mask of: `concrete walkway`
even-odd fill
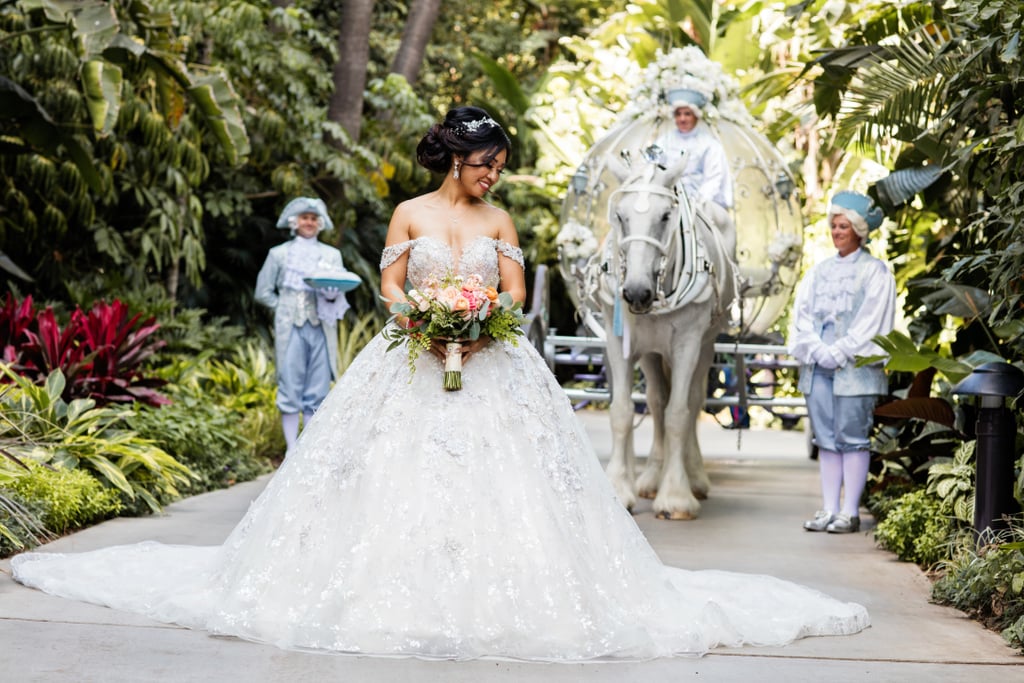
[[[741,681],[834,683],[845,681],[1023,681],[1024,662],[1001,638],[954,610],[929,604],[930,585],[919,569],[876,548],[869,532],[845,536],[806,533],[800,525],[818,506],[817,465],[807,458],[804,433],[756,430],[736,434],[706,420],[700,434],[713,487],[699,520],[688,523],[654,520],[645,502],[635,518],[665,563],[692,569],[711,568],[769,574],[821,589],[841,599],[864,603],[871,615],[873,627],[855,636],[805,639],[783,648],[718,649],[702,658],[680,658],[618,664],[536,664],[489,660],[456,663],[293,652],[159,623],[113,610],[56,598],[20,586],[11,580],[9,562],[0,562],[0,682],[241,681],[475,682],[486,681]],[[150,539],[171,543],[217,544],[225,537],[266,482],[262,480],[176,502],[161,517],[113,520],[50,544],[45,550],[77,551]],[[609,453],[608,415],[587,410],[580,414],[603,460]],[[637,452],[646,452],[650,423],[643,423]]]

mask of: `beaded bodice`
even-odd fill
[[[524,262],[521,249],[501,240],[481,236],[467,242],[457,260],[451,246],[441,240],[430,237],[423,237],[399,243],[385,248],[381,256],[380,269],[384,270],[408,251],[409,255],[407,278],[414,286],[421,286],[428,277],[442,275],[449,270],[459,275],[475,274],[480,276],[485,285],[496,287],[499,281],[498,253],[513,260],[523,268]]]

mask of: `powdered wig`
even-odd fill
[[[308,212],[317,215],[318,231],[333,230],[333,223],[330,218],[327,208],[323,200],[316,197],[299,197],[290,201],[282,212],[276,224],[278,228],[288,228],[293,235],[296,231],[298,216]]]
[[[453,108],[447,114],[443,122],[433,125],[417,146],[417,161],[427,169],[442,174],[447,173],[455,156],[465,157],[481,150],[485,152],[484,162],[489,163],[504,149],[507,153],[511,148],[510,139],[500,125],[483,109],[470,106]]]
[[[830,224],[834,215],[842,215],[849,220],[854,231],[863,243],[867,238],[870,231],[879,227],[884,219],[884,215],[881,209],[875,205],[873,200],[866,195],[851,191],[841,191],[834,195],[829,207],[828,218]]]

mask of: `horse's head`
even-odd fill
[[[686,165],[681,161],[667,169],[651,161],[643,160],[629,168],[617,158],[609,161],[609,168],[620,181],[620,186],[609,202],[609,219],[614,259],[622,289],[622,295],[632,313],[639,314],[648,313],[658,297],[664,295],[663,286],[669,262],[679,244],[679,220],[680,200],[675,190],[676,184]]]

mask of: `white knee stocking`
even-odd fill
[[[285,413],[281,415],[282,427],[287,449],[289,452],[297,439],[299,427],[299,413]]]
[[[860,500],[864,491],[870,463],[870,451],[863,450],[847,452],[841,455],[842,460],[843,480],[845,487],[842,512],[852,517],[859,516],[859,508]]]
[[[834,451],[819,449],[818,455],[823,501],[823,510],[835,515],[839,510],[840,495],[843,482],[843,456]]]
[[[302,429],[304,430],[307,428],[312,418],[314,413],[310,411],[303,411]]]

